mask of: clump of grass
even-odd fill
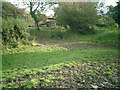
[[[103,33],[96,36],[96,39],[97,43],[109,45],[118,46],[118,42],[119,44],[118,39],[119,34],[118,30],[114,30],[116,31],[106,31]]]

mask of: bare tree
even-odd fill
[[[39,26],[38,22],[39,24],[39,21],[37,17],[37,11],[42,12],[46,11],[49,7],[50,8],[51,5],[52,7],[53,3],[47,2],[45,1],[47,0],[39,0],[41,1],[34,0],[36,1],[32,0],[34,1],[30,0],[26,0],[23,2],[25,6],[26,4],[29,9],[30,13],[30,14],[33,19],[35,23],[36,28],[39,30],[40,30]]]
[[[31,15],[35,22],[35,24],[38,30],[40,30],[38,22],[39,22],[37,19],[36,14],[37,10],[40,5],[40,4],[39,2],[34,10],[34,7],[35,3],[33,2],[29,2],[30,12]]]

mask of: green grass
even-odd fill
[[[98,31],[97,29],[96,34],[80,35],[82,34],[75,33],[68,31],[65,29],[62,30],[56,27],[43,27],[42,26],[41,31],[37,31],[35,28],[31,28],[30,31],[30,32],[32,36],[36,36],[36,40],[41,43],[43,42],[47,44],[48,43],[58,43],[73,42],[85,42],[90,43],[88,42],[92,43],[105,45],[118,47],[117,46],[120,44],[118,41],[119,38],[117,37],[120,35],[119,30],[118,28],[98,28],[97,26]],[[64,36],[63,37],[61,40],[58,36],[58,38],[54,37],[56,38],[51,38],[52,33],[53,34],[57,34],[59,33]]]
[[[2,62],[2,69],[5,70],[19,68],[27,67],[28,68],[35,68],[51,65],[59,63],[63,63],[68,61],[72,61],[87,60],[116,60],[118,59],[118,51],[113,49],[114,50],[110,49],[106,49],[98,48],[94,49],[80,50],[66,50],[68,49],[57,50],[54,48],[52,49],[51,50],[50,48],[51,52],[36,51],[37,52],[24,52],[22,53],[18,52],[20,53],[8,54],[4,55],[3,53],[2,57],[3,61]],[[44,50],[48,50],[49,51],[49,49],[47,49],[44,48]],[[38,49],[40,48],[35,48]]]
[[[45,46],[38,44],[38,46],[32,46],[28,45],[22,46],[15,48],[13,48],[3,47],[3,52],[2,52],[4,55],[8,54],[21,53],[27,52],[25,53],[30,52],[46,52],[59,51],[64,50],[62,51],[67,50],[69,50],[67,48],[55,46],[54,44],[54,46],[50,45],[52,46],[48,45],[50,46]]]
[[[107,88],[113,87],[114,88],[118,87],[118,80],[115,80],[114,77],[117,77],[118,71],[118,65],[117,63],[102,61],[83,61],[85,62],[77,61],[78,62],[73,61],[72,62],[62,63],[61,63],[54,65],[47,66],[43,68],[39,68],[25,69],[27,68],[22,69],[18,69],[3,71],[3,77],[2,81],[3,86],[1,87],[8,88],[22,88],[20,89],[26,88],[30,88],[35,87],[33,88],[51,87],[63,88],[68,87],[76,87],[77,84],[77,87],[79,83],[80,86],[78,87],[84,88],[92,88],[91,85],[95,85],[94,84],[100,87]],[[0,81],[1,83],[1,79]],[[109,81],[110,79],[110,83]]]
[[[46,28],[48,27],[42,27],[40,32],[34,28],[30,28],[30,31],[33,36],[36,36],[37,40],[37,42],[40,42],[39,46],[23,46],[16,48],[10,48],[12,49],[5,47],[3,48],[3,52],[2,59],[3,59],[2,63],[3,67],[2,65],[3,70],[4,70],[27,67],[28,68],[35,68],[42,67],[54,64],[68,61],[72,61],[77,60],[75,61],[84,60],[117,60],[118,58],[118,50],[116,49],[97,47],[90,48],[79,50],[79,47],[76,48],[78,49],[69,50],[71,49],[63,47],[57,46],[53,46],[50,44],[55,44],[55,45],[59,43],[60,44],[67,43],[71,44],[72,43],[77,43],[79,45],[78,43],[88,43],[103,44],[115,46],[117,46],[118,41],[117,36],[118,38],[118,30],[114,28],[114,30],[103,28],[99,28],[99,29],[98,33],[90,35],[82,35],[74,33],[68,32],[67,33],[65,29],[58,27],[52,27]],[[54,33],[66,33],[67,36],[62,39],[58,38],[50,38],[50,35]],[[41,45],[44,44],[48,46]]]
[[[113,30],[115,31],[107,31],[102,34],[99,34],[96,38],[96,40],[99,42],[97,43],[110,45],[117,46],[120,44],[118,41],[119,37],[118,38],[119,34],[117,30]]]
[[[20,46],[16,48],[9,48],[4,46],[3,48],[2,57],[2,61],[3,79],[0,83],[3,82],[3,86],[1,87],[10,88],[28,88],[35,87],[33,88],[40,87],[52,87],[54,88],[55,86],[59,88],[63,87],[74,87],[78,86],[82,88],[93,88],[90,86],[94,84],[100,87],[104,87],[108,88],[113,87],[113,88],[118,87],[118,81],[116,80],[118,73],[118,64],[119,60],[118,55],[119,50],[116,49],[118,45],[118,36],[119,34],[117,29],[113,28],[112,29],[100,28],[96,34],[88,35],[82,35],[70,32],[65,30],[65,29],[59,27],[53,28],[55,27],[46,28],[48,27],[42,27],[40,32],[34,29],[36,28],[31,28],[30,31],[31,34],[34,38],[36,35],[36,41],[40,43],[38,44],[37,45],[34,41],[32,46]],[[64,37],[62,38],[57,37],[51,38],[51,35],[55,34],[56,35],[60,33]],[[103,46],[107,44],[108,47]],[[110,46],[114,47],[113,48],[109,47]]]

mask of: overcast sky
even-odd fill
[[[105,4],[106,6],[113,5],[114,6],[116,5],[116,3],[118,0],[105,0]],[[5,0],[10,2],[14,4],[18,4],[19,3],[20,4],[20,1],[22,1],[22,0]],[[49,10],[48,12],[46,12],[46,14],[48,16],[54,13],[52,10]],[[37,0],[35,0],[36,2]],[[25,1],[25,0],[24,0]],[[39,0],[38,0],[39,1]],[[20,6],[21,7],[21,6]]]

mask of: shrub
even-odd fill
[[[65,27],[69,26],[71,31],[82,33],[88,33],[93,29],[89,28],[96,23],[97,19],[97,13],[95,8],[95,4],[91,2],[85,2],[87,3],[83,2],[78,2],[80,3],[76,2],[78,3],[74,2],[75,3],[69,2],[69,3],[67,2],[65,3],[60,3],[58,8],[56,10],[56,20],[61,23],[64,27],[67,26]]]
[[[102,44],[112,45],[117,46],[120,44],[118,41],[119,37],[118,38],[119,34],[117,30],[113,31],[109,31],[108,33],[108,31],[103,33],[103,34],[98,35],[96,38],[97,42],[101,43]]]
[[[100,27],[108,27],[113,26],[111,27],[116,26],[114,19],[110,18],[112,17],[106,16],[102,16],[98,19],[98,23],[96,25]]]
[[[4,45],[9,44],[10,45],[17,44],[18,40],[19,41],[21,42],[26,40],[29,38],[27,37],[31,37],[30,36],[27,30],[28,25],[26,21],[22,19],[19,18],[15,19],[11,17],[10,17],[6,19],[4,17],[2,20],[2,34],[3,38],[2,36],[3,44]]]

